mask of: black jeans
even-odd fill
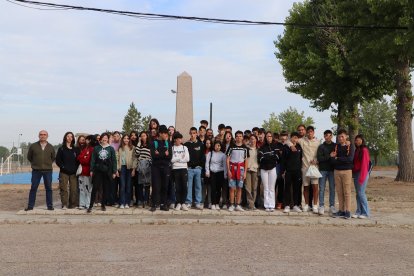
[[[187,194],[188,171],[187,169],[186,169],[174,169],[173,172],[175,185],[175,189],[176,203],[179,204],[184,204],[186,200]]]
[[[89,208],[93,208],[94,200],[91,200],[96,197],[96,193],[102,188],[103,193],[102,194],[101,205],[105,207],[107,192],[109,188],[112,184],[112,177],[111,173],[105,172],[101,172],[97,171],[93,173],[92,183],[93,185],[90,204]]]
[[[163,205],[167,205],[167,199],[168,187],[170,176],[170,174],[171,170],[169,166],[158,167],[153,165],[151,168],[152,186],[152,197],[151,195],[152,202],[152,206],[157,206],[161,204]]]
[[[301,177],[301,171],[299,170],[297,171],[287,171],[285,175],[284,200],[284,206],[300,206],[301,202],[302,192],[301,188],[302,184]]]
[[[277,198],[276,202],[279,203],[283,203],[284,191],[285,181],[281,174],[278,174],[277,177],[275,189],[275,192],[277,188]]]
[[[210,172],[210,176],[211,194],[211,203],[215,205],[219,204],[222,191],[223,187],[226,185],[226,181],[224,177],[224,171],[220,171],[222,172]],[[223,203],[224,205],[225,201],[223,198]]]

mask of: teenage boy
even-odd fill
[[[333,135],[331,130],[326,130],[324,133],[324,143],[319,146],[317,153],[317,158],[319,165],[319,169],[322,176],[319,180],[319,207],[318,211],[319,215],[323,215],[325,210],[324,205],[324,198],[326,183],[327,179],[329,182],[329,212],[332,216],[332,214],[336,213],[335,204],[335,191],[334,172],[334,168],[331,158],[330,154],[335,151],[336,144],[332,140]]]
[[[200,123],[200,125],[205,127],[207,129],[208,128],[208,124],[209,124],[207,120],[201,120]]]
[[[172,167],[172,173],[174,180],[176,191],[176,198],[177,204],[175,210],[179,210],[188,211],[188,208],[185,202],[187,196],[188,168],[188,163],[190,159],[188,150],[186,146],[182,145],[182,140],[183,136],[179,132],[175,132],[173,138],[174,142],[174,146],[172,148],[172,161],[171,159]]]
[[[106,204],[110,206],[112,206],[119,207],[118,203],[119,203],[118,191],[120,182],[120,180],[119,176],[117,176],[112,180],[112,184],[109,188],[107,200]],[[112,134],[112,142],[109,144],[114,148],[115,152],[117,152],[120,146],[121,142],[121,135],[119,131],[114,131]]]
[[[235,210],[238,211],[244,211],[244,209],[240,206],[242,193],[243,184],[247,174],[248,161],[249,153],[248,149],[243,143],[243,132],[239,130],[235,133],[235,144],[230,146],[226,152],[227,158],[226,162],[227,164],[230,193],[230,204],[229,211],[231,212]],[[235,197],[235,192],[236,194],[236,200]]]
[[[205,146],[206,136],[206,127],[202,125],[201,125],[198,130],[198,135],[197,139],[203,143]]]
[[[190,136],[190,140],[184,144],[188,149],[190,157],[190,161],[188,163],[188,187],[186,203],[187,203],[188,207],[191,207],[193,200],[193,183],[195,190],[195,202],[196,208],[200,210],[203,209],[201,204],[202,196],[202,185],[201,181],[202,169],[205,163],[204,144],[197,139],[197,128],[193,127],[189,131]]]
[[[302,149],[298,142],[299,136],[298,132],[291,132],[291,141],[292,147],[287,146],[289,145],[284,145],[282,157],[282,172],[285,178],[284,203],[284,213],[289,213],[292,205],[293,207],[293,211],[298,212],[303,212],[299,207],[302,196],[302,183],[301,179],[302,157]],[[291,150],[294,146],[295,151]]]
[[[350,212],[351,198],[352,174],[353,165],[354,149],[354,145],[347,142],[347,134],[346,130],[338,130],[338,143],[335,147],[335,149],[330,155],[333,162],[334,168],[334,172],[335,186],[338,198],[339,204],[339,211],[333,216],[343,217],[348,220],[351,216]]]
[[[232,127],[230,126],[226,126],[225,128],[225,132],[229,132],[232,133]]]
[[[209,127],[206,131],[206,138],[212,140],[214,139],[214,134],[212,129],[210,128]]]
[[[275,194],[277,190],[276,203],[276,209],[282,209],[283,207],[284,185],[285,187],[284,179],[282,175],[282,166],[280,161],[276,166],[277,178],[275,188]],[[273,136],[274,140],[275,148],[278,153],[278,154],[281,158],[283,154],[283,147],[284,145],[280,142],[279,141],[279,133],[276,140],[274,134]]]
[[[151,149],[152,165],[151,169],[152,183],[152,206],[150,211],[154,212],[159,205],[161,210],[168,211],[169,209],[167,202],[168,185],[170,178],[170,173],[171,171],[170,166],[172,155],[172,149],[171,145],[168,141],[168,128],[164,125],[159,126],[159,138],[153,141],[151,145]]]
[[[304,193],[305,205],[302,211],[307,212],[309,209],[309,205],[312,203],[309,196],[310,192],[310,185],[312,185],[313,199],[313,206],[312,210],[316,215],[318,212],[318,205],[319,191],[318,187],[319,181],[317,178],[311,178],[306,176],[307,171],[311,165],[317,165],[317,152],[320,142],[314,135],[314,127],[309,125],[306,129],[306,136],[299,141],[303,151],[302,166],[302,180],[304,188]]]
[[[216,137],[215,136],[215,140],[218,140],[222,142],[224,141],[224,137],[226,130],[225,125],[223,124],[219,124],[218,129],[218,133]]]

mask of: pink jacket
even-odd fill
[[[359,148],[356,149],[353,162],[354,163],[353,172],[355,173],[360,172],[358,182],[361,186],[362,185],[368,174],[370,157],[367,147],[363,147],[362,150],[362,155],[361,160],[359,157],[361,149]]]

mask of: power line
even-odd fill
[[[187,16],[183,16],[163,14],[146,13],[138,12],[104,9],[88,7],[58,4],[25,0],[5,0],[11,3],[29,8],[34,8],[42,10],[75,10],[99,12],[131,17],[148,20],[184,20],[209,23],[239,25],[255,25],[268,26],[272,25],[287,26],[302,28],[317,28],[324,29],[328,28],[362,30],[408,30],[408,27],[404,26],[393,26],[371,25],[361,25],[321,24],[310,24],[288,23],[278,22],[256,21],[248,20],[226,19],[201,17]],[[31,7],[26,5],[47,7],[45,8],[41,8]],[[14,2],[18,2],[26,4],[22,5]]]

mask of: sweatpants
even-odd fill
[[[257,172],[252,171],[248,171],[246,176],[245,185],[246,194],[247,204],[249,208],[253,208],[256,198],[257,194],[258,174]]]
[[[299,170],[295,171],[287,171],[285,175],[284,199],[284,207],[289,206],[291,207],[296,206],[300,206],[301,202],[302,194],[302,187],[301,172],[302,171]]]
[[[219,204],[221,195],[222,193],[222,188],[223,190],[225,186],[229,187],[226,184],[227,182],[224,177],[224,171],[214,172],[210,171],[210,175],[211,195],[211,203],[215,205]]]
[[[187,191],[188,173],[187,169],[175,169],[171,171],[174,176],[175,187],[175,191],[176,203],[179,204],[184,204],[187,197]]]
[[[165,205],[167,205],[167,201],[168,187],[170,176],[171,169],[168,166],[160,167],[154,165],[151,167],[152,187],[152,193],[151,198],[153,207],[159,206],[160,204]]]
[[[275,208],[275,194],[276,174],[276,168],[274,168],[270,170],[265,170],[261,169],[260,172],[263,185],[264,205],[264,206],[267,210],[268,208],[273,209]]]
[[[351,198],[352,176],[352,170],[334,170],[335,186],[337,193],[339,204],[339,211],[350,211],[351,203]]]
[[[75,174],[71,174],[71,175],[60,172],[59,175],[59,184],[60,196],[62,204],[62,206],[67,206],[65,207],[73,208],[78,206],[78,195],[77,178]]]
[[[93,175],[92,181],[93,185],[91,197],[92,199],[96,197],[96,194],[101,188],[102,190],[101,206],[105,206],[107,192],[110,187],[112,184],[112,176],[110,172],[103,172],[95,171]],[[91,200],[89,207],[90,208],[92,208],[94,202]]]
[[[92,186],[91,177],[89,176],[84,176],[82,175],[78,177],[79,189],[79,207],[85,207],[87,208],[90,204],[91,200]]]

